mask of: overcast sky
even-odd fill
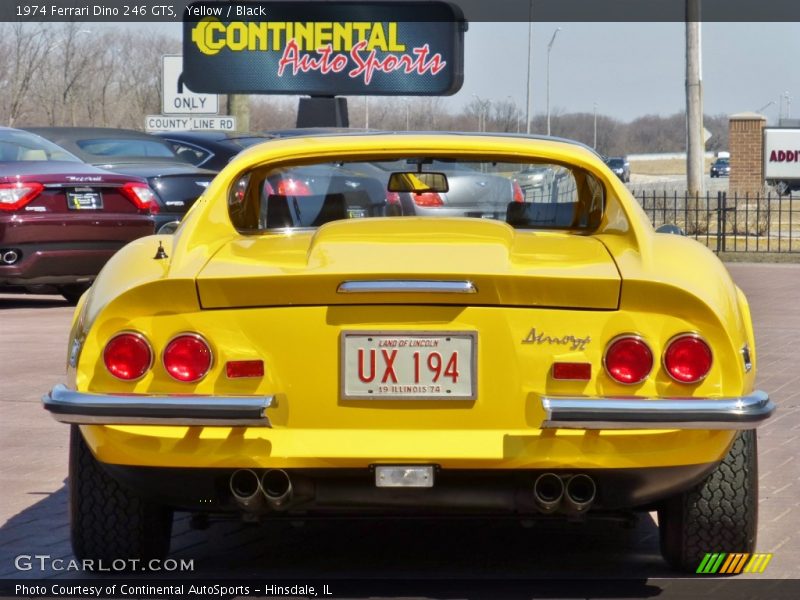
[[[685,109],[685,23],[535,23],[533,29],[533,106],[536,113],[545,111],[547,46],[556,27],[561,27],[551,52],[551,111],[574,112],[592,112],[595,101],[599,112],[626,121],[647,114],[671,114]],[[779,97],[787,91],[792,99],[792,115],[800,118],[800,23],[703,23],[702,28],[702,70],[705,113],[710,114],[731,113],[756,110],[773,101],[763,112],[772,121],[777,118]],[[473,93],[495,99],[511,97],[524,106],[528,25],[520,23],[471,23],[466,36],[466,64],[464,86],[457,96],[469,99]],[[784,117],[788,111],[787,102],[783,102]]]
[[[685,23],[565,23],[535,23],[533,28],[532,101],[534,113],[545,113],[547,45],[556,27],[561,27],[551,53],[551,112],[592,112],[594,102],[598,104],[598,112],[625,121],[647,114],[667,115],[684,110]],[[784,116],[800,117],[800,23],[702,23],[702,68],[705,113],[714,115],[756,110],[774,102],[762,111],[772,124],[777,120],[780,98],[787,91],[792,102],[781,101]],[[510,98],[524,110],[526,84],[528,23],[472,23],[465,36],[465,75],[463,89],[447,100],[454,108],[464,106],[476,94],[483,100],[501,101]],[[181,36],[180,24],[163,24],[164,29],[177,37]]]

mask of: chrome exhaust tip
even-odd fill
[[[564,496],[565,488],[564,484],[561,478],[554,473],[545,473],[538,476],[534,483],[534,499],[539,510],[544,513],[551,513],[558,509]]]
[[[285,508],[290,502],[293,496],[293,488],[291,480],[288,474],[283,469],[273,469],[265,472],[261,478],[260,487],[267,504],[274,510],[280,510]]]
[[[19,253],[15,250],[14,249],[3,251],[2,256],[2,263],[9,265],[16,263],[19,259]]]
[[[565,489],[564,505],[566,510],[577,513],[586,511],[593,503],[596,497],[596,485],[593,479],[587,475],[583,474],[577,474],[568,479]]]
[[[232,474],[230,478],[229,485],[232,495],[239,506],[243,509],[249,512],[257,512],[265,507],[265,500],[261,492],[260,484],[258,476],[256,472],[250,469],[239,469]]]

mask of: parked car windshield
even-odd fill
[[[376,217],[402,217],[406,216],[482,218],[504,221],[517,228],[556,229],[592,231],[598,227],[602,216],[604,199],[602,186],[589,172],[556,164],[497,161],[475,161],[452,158],[405,157],[392,160],[365,162],[329,162],[299,166],[257,169],[242,176],[231,191],[229,198],[229,211],[233,223],[241,232],[254,233],[293,228],[314,228],[335,220]]]
[[[615,168],[619,168],[624,167],[624,160],[620,158],[610,158],[607,163],[610,167]]]
[[[52,161],[83,162],[75,156],[49,141],[37,135],[21,131],[11,130],[0,131],[0,162],[35,161]]]

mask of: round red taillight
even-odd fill
[[[108,371],[118,379],[129,381],[141,378],[152,366],[153,356],[149,343],[141,334],[126,332],[115,336],[106,344],[103,354],[104,363]]]
[[[210,369],[212,362],[212,354],[208,343],[200,336],[196,334],[181,334],[170,341],[164,351],[163,358],[163,364],[168,373],[176,380],[184,382],[196,382],[203,378]]]
[[[664,356],[664,366],[668,374],[677,382],[690,384],[699,382],[706,377],[711,368],[712,362],[712,352],[707,343],[701,338],[692,334],[683,334],[672,339],[668,344]]]
[[[653,368],[653,355],[646,343],[636,336],[623,336],[614,340],[607,348],[604,359],[604,365],[607,372],[614,380],[624,384],[636,384],[645,380]]]

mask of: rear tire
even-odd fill
[[[70,284],[66,285],[58,286],[58,291],[67,301],[71,305],[76,305],[85,291],[90,288],[90,284]]]
[[[757,440],[755,429],[739,432],[728,452],[716,469],[703,481],[688,490],[665,501],[658,513],[662,556],[675,569],[695,573],[705,554],[711,552],[752,553],[756,545],[758,510]]]
[[[172,511],[166,507],[143,499],[124,488],[106,473],[88,448],[78,426],[72,425],[70,435],[69,480],[70,526],[72,547],[76,558],[100,560],[108,563],[117,559],[138,559],[145,561],[164,558],[169,552],[172,523]]]

